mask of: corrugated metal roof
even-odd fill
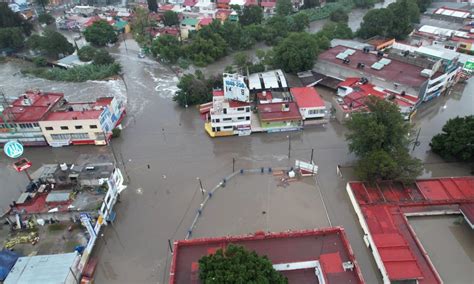
[[[78,254],[75,252],[71,253],[50,255],[43,255],[19,258],[7,277],[4,284],[53,284],[64,283],[70,274],[70,269],[76,261]]]

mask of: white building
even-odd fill
[[[239,135],[240,136],[249,135],[251,132],[251,118],[250,103],[237,101],[233,100],[229,100],[224,97],[224,91],[220,90],[214,90],[213,95],[212,108],[211,106],[208,116],[208,121],[205,125],[205,129],[211,137]]]
[[[324,102],[319,95],[316,90],[312,87],[297,87],[289,89],[294,100],[297,104],[301,115],[303,120],[312,119],[325,119],[327,115],[327,109]]]

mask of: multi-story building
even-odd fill
[[[327,115],[327,110],[324,102],[317,92],[313,87],[297,87],[293,88],[290,88],[290,92],[294,100],[297,104],[301,115],[303,120],[315,120],[326,121]]]
[[[49,113],[39,124],[48,144],[55,147],[69,145],[77,145],[86,144],[103,145],[107,144],[111,137],[112,131],[120,122],[125,112],[122,102],[112,97],[99,98],[96,102],[88,103],[68,103],[59,109]]]
[[[9,101],[3,94],[0,94],[1,101],[0,110],[0,144],[4,144],[12,140],[16,140],[26,146],[39,146],[47,144],[39,124],[49,112],[65,103],[64,95],[59,93],[44,93],[37,91],[28,91],[13,101]]]
[[[223,90],[213,90],[213,97],[212,106],[210,109],[205,127],[208,134],[212,137],[237,135],[242,136],[251,134],[251,118],[250,103],[226,99]]]

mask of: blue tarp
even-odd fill
[[[0,251],[0,281],[4,281],[9,273],[12,267],[13,267],[17,260],[20,256],[17,254],[11,251],[7,250],[4,250]]]

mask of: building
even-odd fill
[[[363,231],[363,237],[367,245],[371,250],[377,265],[385,283],[444,283],[419,239],[408,221],[407,217],[414,216],[457,214],[464,217],[469,224],[474,224],[474,177],[460,177],[458,178],[439,178],[418,180],[413,184],[406,184],[388,181],[371,185],[361,182],[349,182],[346,189]]]
[[[282,70],[274,70],[263,72],[250,74],[248,78],[248,87],[250,91],[255,93],[265,91],[288,91],[288,86],[286,78]]]
[[[47,142],[51,146],[57,147],[69,145],[80,145],[85,144],[102,145],[106,145],[110,139],[112,134],[112,130],[120,123],[125,113],[125,109],[123,104],[120,100],[110,97],[98,98],[97,101],[92,103],[69,103],[65,104],[60,108],[48,113],[39,123],[40,127]]]
[[[343,123],[350,119],[353,113],[364,112],[368,111],[365,101],[371,96],[386,100],[396,104],[405,120],[409,120],[414,110],[414,107],[417,101],[417,98],[409,95],[400,95],[369,83],[365,78],[348,78],[338,85],[337,93],[337,97],[333,98],[332,105],[336,119],[340,122]]]
[[[448,21],[454,22],[463,23],[467,20],[469,20],[471,16],[471,12],[469,10],[455,9],[444,6],[434,10],[432,14],[430,16],[433,18]]]
[[[80,272],[77,268],[77,265],[80,259],[80,255],[76,252],[71,253],[48,255],[41,255],[24,257],[20,257],[15,264],[5,280],[3,284],[69,284],[78,283]]]
[[[260,126],[264,132],[277,132],[299,130],[303,127],[302,117],[296,102],[287,101],[285,102],[276,102],[261,104],[257,104],[257,109],[258,117],[260,122]]]
[[[407,94],[418,98],[416,106],[438,96],[448,88],[455,84],[458,73],[462,68],[455,64],[446,64],[441,60],[434,61],[409,52],[398,52],[394,51],[386,54],[380,51],[377,52],[366,49],[362,50],[351,49],[343,46],[337,46],[320,54],[318,58],[318,63],[315,65],[316,71],[343,80],[349,77],[364,77],[374,84],[392,92],[399,94]]]
[[[299,111],[305,124],[310,120],[315,121],[327,122],[327,109],[324,102],[317,92],[313,87],[296,87],[294,88],[290,88],[290,92],[299,109]]]
[[[0,94],[1,103],[0,108],[0,144],[4,144],[11,140],[17,140],[25,146],[37,146],[46,145],[47,143],[40,127],[39,122],[45,118],[49,112],[65,103],[64,95],[60,93],[43,93],[39,91],[27,91],[15,100],[8,100],[4,94]]]
[[[193,18],[187,18],[183,20],[180,25],[181,35],[182,39],[186,39],[189,37],[189,33],[198,29],[199,19]]]
[[[281,233],[268,233],[260,232],[243,236],[230,236],[218,238],[211,238],[175,241],[173,257],[170,270],[169,284],[194,283],[199,283],[199,258],[215,253],[219,249],[225,249],[229,244],[242,245],[247,249],[254,251],[258,254],[267,256],[272,263],[274,268],[288,278],[289,283],[364,283],[360,269],[344,230],[342,227],[335,227],[318,230],[292,231]]]
[[[237,135],[242,136],[251,134],[251,120],[250,103],[233,100],[228,99],[224,97],[224,90],[213,90],[213,98],[212,105],[207,115],[207,121],[205,124],[205,131],[212,137]]]

